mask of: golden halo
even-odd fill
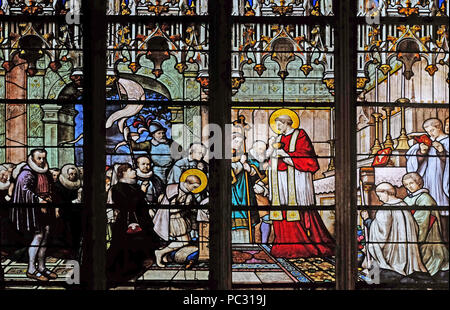
[[[200,186],[193,191],[191,192],[194,193],[199,193],[203,191],[206,187],[208,182],[208,180],[206,175],[202,170],[194,168],[193,169],[189,169],[184,172],[181,176],[180,178],[180,182],[184,182],[188,176],[193,175],[198,176],[201,181],[201,182]]]
[[[270,125],[272,129],[275,133],[280,134],[280,132],[277,128],[275,119],[276,120],[279,116],[284,115],[288,115],[291,119],[293,121],[292,128],[297,129],[295,128],[299,128],[300,122],[298,115],[293,111],[289,109],[283,108],[284,109],[279,109],[273,112],[270,117]]]

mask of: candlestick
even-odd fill
[[[381,108],[386,112],[386,127],[387,131],[384,143],[384,148],[389,148],[394,149],[394,143],[391,136],[390,132],[391,114],[391,113],[393,109],[392,107],[383,107],[385,108]]]
[[[373,113],[372,116],[373,117],[375,118],[375,137],[374,144],[371,149],[371,153],[374,154],[376,154],[381,148],[379,133],[379,120],[382,115],[381,113]]]
[[[405,107],[401,106],[401,130],[400,135],[397,140],[398,140],[398,144],[397,145],[396,150],[408,150],[409,148],[408,139],[406,131],[406,126],[405,122],[406,120],[405,111]],[[409,103],[409,99],[405,98],[401,98],[396,101],[396,103]]]

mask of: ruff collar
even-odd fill
[[[153,171],[149,171],[148,173],[144,173],[138,168],[136,169],[137,177],[139,178],[147,180],[148,179],[153,175]]]
[[[27,163],[32,170],[37,173],[42,174],[47,173],[48,171],[48,164],[49,163],[45,162],[45,167],[43,168],[39,167],[32,159],[31,154],[29,157],[28,155]]]

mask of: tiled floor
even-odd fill
[[[247,244],[245,245],[233,245],[233,254],[232,279],[234,284],[250,284],[297,283],[301,282],[307,283],[335,282],[335,277],[334,261],[332,257],[327,259],[321,258],[291,259],[274,258],[270,253],[270,249],[268,246],[255,244]],[[136,283],[145,280],[161,280],[165,281],[188,280],[208,280],[208,270],[207,265],[203,263],[189,270],[184,270],[182,265],[169,265],[163,269],[153,266],[137,279]]]
[[[241,245],[233,245],[233,255],[232,276],[233,284],[269,284],[280,283],[284,284],[293,283],[322,283],[335,281],[334,258],[308,258],[290,259],[276,258],[270,255],[270,246],[254,244],[243,244]],[[52,281],[51,286],[39,286],[36,281],[28,279],[25,274],[27,267],[25,263],[14,262],[9,259],[3,259],[2,264],[5,275],[5,281],[10,281],[8,288],[13,288],[14,281],[19,281],[28,288],[36,289],[47,288],[64,288],[67,276],[72,271],[72,266],[68,265],[66,260],[49,257],[47,261],[48,268],[58,274],[58,279]],[[147,281],[170,281],[197,280],[208,280],[208,264],[200,263],[185,271],[184,265],[172,264],[162,269],[154,265],[144,273],[136,277],[132,282],[139,286]]]
[[[292,259],[276,258],[270,255],[270,248],[265,245],[250,244],[248,245],[233,245],[233,284],[258,284],[281,283],[293,283],[302,282],[307,283],[330,282],[335,282],[335,277],[334,262],[332,258],[310,258]]]
[[[171,267],[169,266],[164,269],[156,269],[156,267],[153,267],[148,270],[140,277],[135,281],[138,283],[143,280],[160,280],[165,281],[194,280],[208,280],[208,276],[209,272],[206,268],[199,268],[197,267],[190,270],[186,270],[175,266]]]
[[[4,270],[4,277],[7,284],[7,289],[13,289],[17,288],[26,289],[63,289],[67,284],[67,279],[72,275],[73,265],[67,260],[49,257],[46,263],[47,268],[57,274],[58,278],[50,281],[44,285],[38,285],[37,280],[30,279],[26,277],[27,264],[13,261],[7,258],[2,258],[1,264]]]

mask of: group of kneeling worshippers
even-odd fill
[[[389,209],[380,208],[371,218],[368,210],[363,210],[360,214],[367,228],[366,251],[362,266],[366,270],[372,270],[376,267],[379,271],[379,283],[394,282],[406,283],[443,282],[448,282],[449,258],[449,251],[443,240],[440,212],[432,209],[437,204],[424,185],[423,178],[418,173],[414,172],[403,175],[402,182],[409,195],[403,199],[398,198],[395,187],[391,184],[386,182],[378,184],[376,188],[376,194],[385,207],[389,207]],[[415,206],[417,210],[402,209],[402,206]]]

